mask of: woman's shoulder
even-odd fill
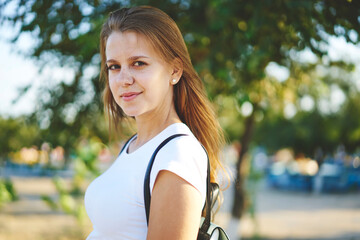
[[[173,134],[187,134],[184,136],[180,136],[173,139],[162,147],[156,156],[150,178],[150,186],[152,190],[157,174],[162,170],[167,170],[177,175],[189,183],[197,189],[205,200],[206,187],[207,161],[207,156],[206,152],[200,143],[190,131],[176,131],[166,137],[170,137]]]
[[[203,158],[206,157],[206,153],[200,142],[197,139],[188,127],[188,126],[182,123],[177,123],[179,124],[174,124],[170,126],[167,132],[166,136],[163,136],[164,141],[167,138],[177,134],[181,134],[181,135],[173,139],[166,144],[163,148],[164,148],[163,152],[168,152],[172,155],[188,155],[186,156],[193,155]]]
[[[159,152],[156,158],[161,159],[160,161],[169,163],[169,165],[174,164],[179,164],[185,167],[196,166],[201,169],[207,166],[207,154],[202,146],[195,137],[188,135],[187,136],[183,136],[173,139],[164,146]]]

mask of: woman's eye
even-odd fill
[[[110,70],[113,70],[120,69],[120,66],[115,64],[114,64],[112,65],[111,65],[107,67],[109,71]]]
[[[134,66],[138,67],[146,65],[144,62],[140,61],[136,61],[134,64]]]

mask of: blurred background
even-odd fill
[[[150,0],[144,1],[70,0],[0,0],[0,240],[23,239],[85,239],[92,228],[83,206],[83,195],[87,185],[113,162],[124,140],[136,131],[132,122],[124,123],[118,139],[114,131],[109,137],[108,124],[101,101],[102,84],[99,80],[100,65],[99,46],[99,34],[101,26],[109,12],[124,6],[151,5],[162,9],[176,21],[182,31],[194,65],[204,82],[227,138],[227,145],[222,153],[230,181],[226,174],[220,173],[224,190],[224,200],[214,220],[224,227],[232,239],[360,239],[360,0],[312,0],[261,0],[257,1],[243,0]]]

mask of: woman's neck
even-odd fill
[[[151,118],[136,118],[137,132],[137,136],[135,140],[130,144],[129,148],[129,152],[132,152],[139,148],[143,145],[161,132],[169,126],[175,123],[181,123],[181,121],[176,112],[175,109],[173,111],[169,111],[167,115],[162,117],[157,115]]]

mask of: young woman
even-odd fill
[[[105,87],[103,96],[105,106],[110,116],[111,122],[115,125],[128,116],[136,120],[137,132],[127,144],[112,166],[89,185],[85,197],[85,204],[88,215],[93,224],[93,230],[87,240],[138,239],[172,240],[179,239],[196,239],[198,232],[206,194],[207,156],[201,144],[207,149],[211,167],[211,181],[216,182],[216,172],[221,165],[218,156],[223,143],[223,135],[206,95],[202,82],[193,67],[185,44],[177,25],[167,14],[153,7],[141,7],[125,8],[112,12],[102,28],[100,43],[102,63],[102,71]],[[173,139],[162,148],[157,155],[150,176],[151,199],[149,224],[148,227],[144,208],[143,182],[147,166],[152,154],[162,141],[174,134],[183,133],[188,135]]]

